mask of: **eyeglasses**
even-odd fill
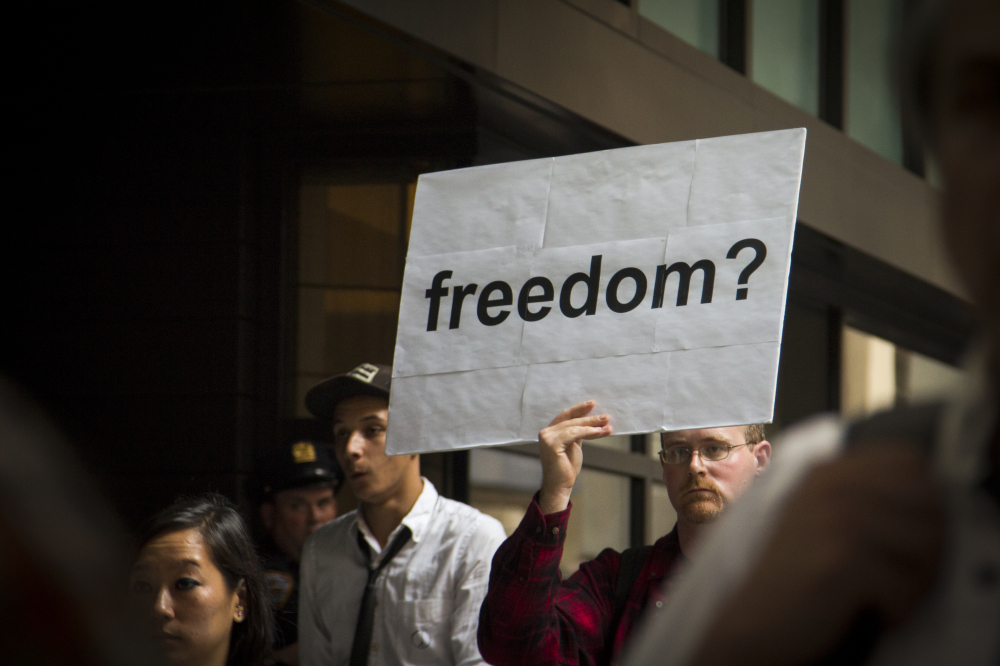
[[[688,447],[678,446],[665,449],[659,451],[659,457],[662,463],[673,465],[689,464],[693,455],[696,451],[703,461],[719,461],[728,457],[731,450],[748,444],[727,445],[715,444],[709,444],[695,449]]]

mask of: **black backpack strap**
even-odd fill
[[[653,546],[645,546],[629,548],[622,552],[615,586],[612,625],[614,631],[616,631],[632,588],[639,578],[644,564]]]

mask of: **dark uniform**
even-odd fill
[[[338,465],[328,444],[310,441],[300,441],[271,452],[261,462],[258,469],[258,482],[259,496],[262,501],[269,501],[275,493],[288,489],[304,487],[331,487],[336,494],[344,479],[343,473]],[[279,549],[271,538],[267,537],[260,545],[262,562],[265,570],[265,581],[274,610],[276,627],[274,649],[279,649],[297,642],[297,624],[299,573],[299,564]]]
[[[297,641],[297,625],[299,565],[284,554],[268,538],[262,546],[262,563],[265,570],[265,581],[274,611],[275,621],[275,638],[274,649],[280,649]]]

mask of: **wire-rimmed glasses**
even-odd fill
[[[731,450],[747,444],[728,445],[718,444],[707,444],[697,448],[682,446],[673,446],[659,450],[659,457],[662,463],[672,465],[688,464],[696,451],[703,461],[719,461],[728,457]]]

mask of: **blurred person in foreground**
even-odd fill
[[[152,518],[142,532],[137,556],[128,579],[134,601],[148,621],[148,628],[168,664],[179,666],[263,666],[268,663],[272,643],[273,621],[261,566],[244,520],[232,503],[221,495],[212,494],[180,500]]]
[[[299,441],[278,448],[263,458],[259,465],[257,492],[261,498],[259,513],[267,535],[261,547],[265,581],[275,618],[274,662],[279,665],[298,666],[297,617],[300,576],[299,565],[303,546],[308,536],[321,526],[337,517],[336,494],[343,481],[343,474],[335,460],[330,446],[322,442]]]
[[[520,666],[524,664],[615,664],[644,608],[661,608],[668,596],[661,583],[672,579],[712,522],[749,487],[768,464],[771,450],[762,425],[711,428],[661,433],[660,457],[664,483],[678,519],[673,529],[651,546],[619,552],[605,548],[594,561],[584,562],[573,576],[562,582],[559,567],[571,509],[570,494],[582,468],[582,440],[609,436],[613,430],[608,415],[589,415],[596,403],[589,401],[564,410],[539,435],[542,486],[517,529],[496,553],[488,593],[481,612],[478,638],[483,657],[496,666]]]
[[[1000,227],[1000,3],[995,0],[956,0],[928,5],[911,37],[906,80],[931,148],[944,172],[943,234],[953,261],[978,309],[984,339],[968,358],[969,380],[943,404],[895,410],[849,425],[829,417],[789,433],[766,481],[756,487],[707,540],[702,556],[675,590],[672,602],[642,637],[629,664],[847,664],[996,666],[1000,661]]]
[[[0,377],[0,664],[7,666],[122,666],[159,664],[152,646],[142,640],[139,624],[128,606],[125,583],[129,564],[128,544],[121,524],[92,479],[74,457],[71,449],[45,415],[6,380]]]

